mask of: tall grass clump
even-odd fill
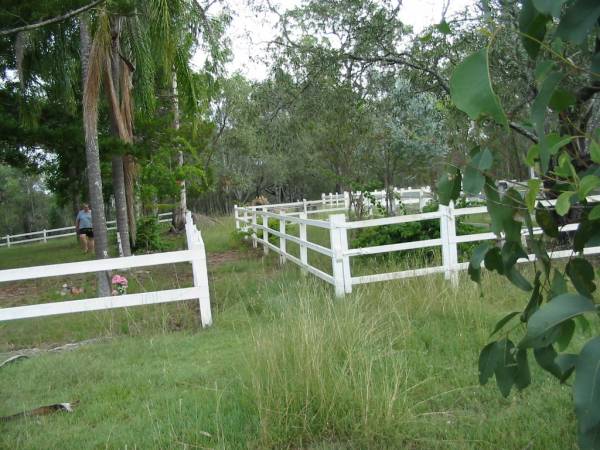
[[[413,326],[400,305],[394,305],[388,292],[375,299],[370,291],[342,300],[332,301],[328,294],[314,284],[303,284],[289,296],[291,302],[272,329],[256,334],[256,351],[251,364],[254,373],[252,386],[260,419],[260,434],[263,445],[274,448],[293,446],[303,447],[317,440],[366,446],[397,442],[403,429],[413,417],[411,392],[419,387],[420,382],[412,375],[411,356],[404,343],[414,331]]]
[[[548,430],[547,423],[551,419],[542,402],[534,401],[527,395],[505,401],[491,388],[478,386],[477,363],[478,352],[499,312],[479,296],[477,288],[468,283],[461,283],[461,289],[455,290],[440,276],[363,287],[344,299],[333,299],[329,291],[316,283],[298,283],[284,289],[282,296],[288,303],[271,326],[253,331],[254,347],[249,356],[251,375],[247,378],[258,418],[258,448],[444,448],[500,448],[506,443],[497,428],[509,426],[526,413],[528,427]],[[524,447],[531,443],[524,434],[512,437],[511,445]],[[550,443],[560,435],[555,429],[541,440]],[[507,292],[506,302],[500,302],[500,311],[512,303],[512,292]],[[560,395],[553,398],[554,406],[562,406],[567,396]],[[542,379],[543,391],[554,389]]]

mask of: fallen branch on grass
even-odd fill
[[[66,412],[73,412],[74,408],[79,402],[78,400],[73,402],[67,403],[59,403],[40,407],[8,416],[0,417],[0,422],[6,422],[17,419],[26,417],[46,415],[61,411]]]
[[[10,363],[12,363],[18,360],[22,359],[26,359],[29,357],[25,355],[20,354],[11,357],[5,360],[4,362],[0,363],[0,368]]]

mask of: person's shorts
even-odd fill
[[[93,238],[94,237],[92,228],[81,228],[79,231],[79,235],[85,235],[89,238]]]

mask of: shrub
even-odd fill
[[[350,243],[354,248],[386,245],[418,241],[432,239],[436,239],[440,237],[440,223],[438,219],[428,220],[360,229]],[[399,258],[403,260],[407,258],[422,258],[429,262],[435,256],[434,247],[430,248],[390,253],[384,255],[388,258]],[[463,222],[462,217],[456,219],[456,227],[457,235],[471,234],[482,231],[477,227]],[[459,244],[459,259],[469,258],[476,244],[472,243]],[[437,203],[431,202],[423,208],[423,212],[429,212],[436,211],[438,207]]]
[[[141,252],[148,253],[154,251],[163,251],[168,247],[163,241],[160,235],[160,225],[157,217],[144,217],[138,220],[137,236],[135,250],[136,252],[140,251]]]

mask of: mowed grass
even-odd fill
[[[0,352],[35,347],[47,348],[61,344],[95,338],[122,335],[151,335],[157,331],[177,331],[183,329],[196,329],[198,321],[198,308],[195,300],[168,304],[151,305],[146,307],[109,310],[0,323]],[[91,273],[70,276],[43,278],[0,284],[0,307],[5,307],[73,300],[94,297],[96,292],[96,276]],[[74,237],[52,239],[47,243],[25,244],[8,248],[0,248],[0,270],[12,268],[53,264],[86,260],[91,260],[92,256],[81,251]],[[192,272],[190,263],[180,263],[159,266],[145,267],[119,272],[127,277],[129,284],[128,293],[134,293],[192,286]],[[231,240],[232,219],[226,218],[215,220],[201,220],[206,249],[209,254],[220,253],[237,244]],[[185,234],[168,234],[165,226],[163,238],[167,250],[185,249]],[[81,295],[61,294],[63,284],[86,289]],[[217,298],[221,299],[220,290],[229,288],[228,284],[212,283],[213,301]],[[109,249],[116,254],[116,241],[113,233]],[[216,276],[221,269],[217,266],[210,266],[210,272]],[[246,269],[254,270],[250,261]],[[220,307],[220,299],[213,307]]]
[[[526,297],[497,276],[485,275],[483,299],[477,286],[461,276],[459,289],[454,289],[440,275],[359,287],[345,299],[334,299],[331,288],[313,277],[304,277],[291,263],[279,269],[276,254],[264,258],[250,251],[238,251],[238,257],[210,268],[214,326],[203,331],[197,327],[192,305],[186,313],[194,319],[180,328],[167,326],[174,312],[164,309],[129,318],[129,330],[113,333],[113,338],[66,352],[49,352],[0,368],[0,416],[55,402],[81,400],[75,412],[0,423],[0,448],[186,448],[429,449],[445,448],[500,449],[576,449],[575,426],[570,389],[533,367],[533,386],[504,400],[493,384],[478,386],[477,357],[495,322],[504,314],[525,305]],[[204,240],[219,253],[232,244],[228,229],[220,222],[203,227]],[[72,327],[69,316],[55,318],[55,326]],[[19,329],[0,324],[2,340]],[[143,323],[152,314],[168,322]],[[32,321],[17,321],[10,325],[25,327]],[[577,335],[574,347],[584,338]]]

